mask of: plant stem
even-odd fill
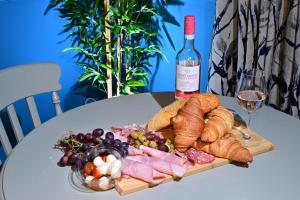
[[[125,68],[126,72],[126,77],[129,70],[130,58],[130,50],[128,56],[126,56],[126,70]],[[129,46],[129,36],[130,35],[126,34],[126,46]]]
[[[111,70],[107,70],[107,77],[106,81],[107,85],[107,97],[110,98],[112,97],[113,90],[112,87],[112,73],[111,52],[111,35],[110,28],[108,22],[109,20],[110,22],[110,16],[109,12],[110,0],[105,0],[105,14],[106,12],[105,21],[105,34],[106,46],[106,50],[107,54],[106,55],[107,59],[107,63],[106,63],[109,68],[111,68]]]
[[[122,57],[121,46],[121,42],[123,37],[121,32],[120,32],[117,39],[117,52],[118,68],[118,72],[117,77],[118,75],[117,82],[117,96],[120,96],[121,86],[121,80],[122,64]]]
[[[117,78],[117,96],[120,96],[121,92],[121,81],[122,65],[123,62],[122,59],[121,44],[123,39],[122,31],[121,29],[117,37],[117,63],[118,67]],[[121,21],[122,20],[118,19],[118,25],[121,26]],[[118,5],[121,11],[121,1],[118,2],[119,5]]]

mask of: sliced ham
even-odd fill
[[[128,137],[131,132],[134,131],[145,131],[146,129],[136,124],[130,124],[123,127],[113,126],[112,125],[111,130],[115,133],[119,133],[121,136]]]
[[[216,158],[212,155],[196,149],[194,148],[190,148],[186,153],[188,159],[192,161],[193,163],[200,164],[204,164],[213,162],[215,159]]]
[[[160,137],[161,138],[163,137],[161,133],[159,132],[154,132],[143,127],[139,125],[135,124],[130,124],[123,127],[113,126],[112,125],[111,130],[115,133],[119,133],[121,136],[128,137],[131,132],[134,131],[141,131],[147,133],[151,133],[156,135]]]
[[[156,170],[165,174],[167,174],[179,178],[177,177],[181,178],[184,175],[186,171],[186,167],[170,162],[163,160],[159,158],[151,157],[143,155],[139,155],[137,156],[127,156],[126,160],[127,159],[137,161],[143,163],[152,167]]]
[[[141,144],[140,149],[149,155],[153,157],[162,159],[166,161],[171,162],[182,166],[188,161],[185,159],[170,153],[165,152],[148,147],[142,145]]]
[[[165,176],[161,173],[157,171],[150,166],[151,165],[146,165],[146,164],[125,158],[123,161],[122,168],[122,174],[130,176],[137,179],[142,180],[152,185],[157,185],[164,181],[165,180]]]
[[[141,150],[134,147],[130,145],[129,144],[128,151],[128,155],[131,156],[140,155],[144,155],[144,152]]]

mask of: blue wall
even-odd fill
[[[71,109],[85,103],[82,97],[75,94],[72,88],[81,72],[80,68],[75,65],[71,53],[62,53],[62,50],[70,45],[69,41],[62,42],[66,35],[60,35],[58,34],[62,29],[64,22],[60,19],[55,11],[50,11],[45,17],[43,13],[48,4],[49,0],[0,0],[0,69],[9,66],[26,63],[46,61],[52,61],[57,63],[61,66],[62,72],[61,81],[62,85],[62,89],[59,94],[62,101],[62,107],[64,111]],[[185,5],[180,7],[172,6],[168,8],[182,26],[180,28],[169,24],[167,27],[174,41],[176,51],[173,50],[165,38],[163,51],[168,58],[168,62],[162,61],[153,78],[153,84],[149,87],[153,91],[174,91],[175,87],[175,59],[176,53],[183,45],[183,25],[184,15],[190,14],[196,16],[196,39],[195,44],[202,56],[202,69],[201,90],[204,92],[207,80],[207,72],[208,60],[211,44],[211,37],[215,6],[215,0],[191,0],[184,1]],[[40,106],[42,101],[49,101],[48,95],[42,95],[37,98],[39,110],[43,113],[41,117],[43,122],[54,115],[54,111],[48,112],[49,108]],[[21,116],[23,129],[27,132],[32,128],[31,122],[26,120],[28,114],[24,109],[25,107],[23,102],[18,102],[16,107],[23,112],[25,116]],[[153,73],[156,70],[152,69]]]

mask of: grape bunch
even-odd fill
[[[174,145],[171,141],[171,140],[164,138],[162,138],[157,135],[156,134],[143,131],[133,131],[129,134],[128,139],[128,144],[138,148],[142,145],[156,149],[166,152],[168,152],[173,153],[175,150]]]
[[[128,143],[114,138],[114,134],[111,132],[107,132],[105,133],[103,129],[97,128],[92,131],[92,133],[87,133],[85,134],[81,133],[75,134],[71,132],[66,136],[59,140],[54,146],[55,149],[59,149],[65,153],[58,162],[58,165],[62,167],[67,166],[71,166],[77,169],[81,169],[86,163],[92,161],[95,157],[104,155],[107,153],[107,149],[114,149],[118,151],[122,157],[128,156]]]

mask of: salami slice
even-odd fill
[[[196,149],[194,148],[190,148],[186,153],[188,159],[194,163],[197,164],[204,164],[213,162],[215,159],[216,158],[212,155]]]

